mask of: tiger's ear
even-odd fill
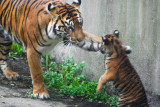
[[[51,19],[55,19],[58,15],[56,7],[51,3],[49,3],[47,8],[47,12],[50,14],[51,18]]]
[[[119,32],[120,31],[116,30],[112,33],[115,35],[119,38]]]
[[[74,0],[72,4],[75,8],[79,9],[81,4],[81,0]]]
[[[54,11],[55,9],[54,5],[50,3],[48,5],[48,11]]]

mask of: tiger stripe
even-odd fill
[[[62,0],[0,0],[0,66],[3,72],[7,79],[12,80],[12,79],[16,80],[19,76],[18,73],[13,72],[9,66],[7,62],[7,56],[12,43],[12,42],[16,42],[22,45],[26,49],[28,62],[33,83],[33,93],[36,98],[46,99],[50,97],[43,81],[42,68],[41,70],[40,56],[43,54],[47,54],[52,52],[53,48],[59,41],[63,40],[66,42],[71,42],[77,46],[87,50],[94,51],[99,51],[101,46],[100,41],[101,43],[101,38],[95,36],[86,32],[82,30],[83,20],[81,14],[78,9],[79,9],[82,0],[77,0],[70,4],[66,3]],[[91,40],[87,41],[89,37]]]
[[[0,63],[5,65],[0,67],[5,68],[2,70],[4,74],[9,80],[16,79],[19,75],[11,70],[8,64],[6,59],[12,42],[16,42],[22,45],[26,49],[28,62],[33,83],[33,93],[35,97],[45,99],[49,98],[48,92],[44,84],[40,60],[40,56],[43,54],[48,54],[52,52],[54,46],[56,46],[59,41],[63,40],[71,42],[75,45],[88,51],[97,51],[101,50],[101,43],[102,39],[101,38],[86,32],[82,29],[83,23],[83,19],[79,9],[82,0],[76,0],[71,4],[66,3],[62,0],[0,0],[0,44],[4,44],[3,47],[0,47],[0,59],[4,59]]]
[[[104,52],[109,55],[106,59],[106,63],[107,69],[105,73],[103,74],[99,80],[97,88],[97,92],[100,92],[102,88],[103,84],[104,84],[108,81],[113,81],[116,88],[119,94],[119,102],[118,107],[146,107],[150,106],[148,104],[147,98],[144,87],[139,76],[134,68],[130,62],[130,61],[127,55],[126,54],[125,47],[124,49],[121,42],[118,38],[120,33],[116,30],[113,34],[110,34],[103,37],[103,45],[102,47],[106,50],[108,50]],[[117,35],[115,32],[117,32]]]

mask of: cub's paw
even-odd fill
[[[9,80],[18,80],[19,78],[19,74],[15,72],[9,71],[5,71],[4,73],[5,77]]]
[[[35,93],[33,94],[35,98],[38,98],[44,100],[45,99],[49,99],[50,97],[48,93],[49,92],[43,92],[41,93]]]
[[[101,89],[97,88],[96,91],[96,93],[101,93]]]

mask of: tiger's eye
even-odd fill
[[[66,20],[69,20],[70,18],[71,17],[67,17]]]
[[[74,16],[77,16],[77,14],[74,14]]]

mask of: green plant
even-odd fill
[[[114,96],[108,95],[105,91],[105,87],[103,87],[102,92],[104,93],[96,93],[96,91],[97,83],[94,81],[88,81],[86,80],[84,75],[81,75],[81,73],[84,69],[85,63],[77,64],[79,63],[74,62],[73,58],[67,58],[63,63],[59,64],[56,63],[51,61],[48,55],[44,55],[43,57],[44,61],[43,62],[45,63],[42,63],[43,67],[48,67],[48,68],[46,72],[44,72],[44,79],[48,89],[53,90],[58,92],[60,97],[66,96],[70,96],[71,95],[75,97],[82,97],[87,99],[90,101],[101,101],[101,102],[110,104],[110,106],[117,106],[118,100],[117,96],[113,95]],[[17,55],[21,55],[23,52],[21,46],[18,44],[13,43],[11,47],[11,50],[9,54],[9,57],[12,57],[16,59],[20,59],[22,58],[18,58]],[[26,96],[29,96],[30,98],[34,98],[34,94],[33,96],[32,92],[27,92]]]
[[[17,54],[22,54],[23,53],[21,45],[20,45],[16,43],[12,43],[11,50],[12,51]]]
[[[43,61],[40,62],[42,62],[42,66],[47,67],[48,67],[51,62],[49,55],[43,55],[42,57]]]
[[[110,102],[110,106],[114,106],[118,105],[118,96],[114,95],[109,98],[109,99],[111,103]]]
[[[74,62],[73,57],[72,59],[66,58],[68,59],[63,62],[64,63],[58,64],[55,62],[51,62],[49,65],[49,71],[45,72],[44,73],[44,80],[47,86],[50,90],[58,91],[60,97],[61,96],[71,96],[71,95],[75,97],[82,97],[87,99],[90,101],[101,101],[101,102],[110,104],[112,106],[117,106],[117,96],[113,96],[109,95],[105,92],[105,85],[102,90],[103,90],[102,93],[96,93],[96,89],[97,85],[96,81],[88,81],[86,80],[84,75],[81,74],[81,73],[84,69],[85,63],[77,64],[79,63]]]
[[[11,47],[11,51],[9,53],[9,57],[16,59],[22,59],[24,58],[20,58],[16,56],[22,55],[23,51],[22,50],[21,45],[20,45],[16,43],[12,43]]]
[[[31,98],[32,99],[34,99],[35,98],[31,91],[29,91],[24,95]]]

